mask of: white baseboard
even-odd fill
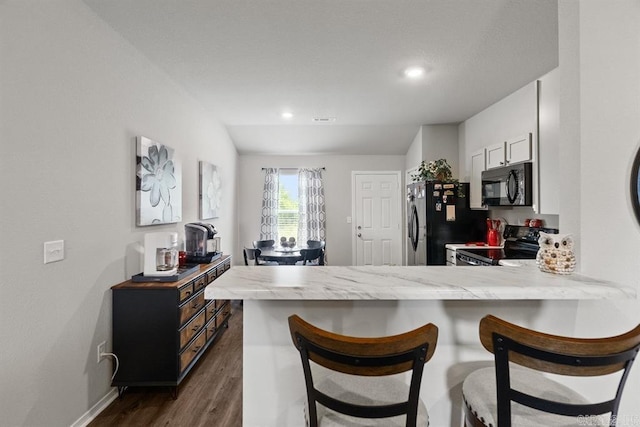
[[[109,406],[118,396],[117,388],[114,388],[102,398],[86,412],[77,420],[70,427],[86,427],[90,422],[94,420],[96,416]]]

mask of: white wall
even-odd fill
[[[459,156],[458,137],[458,125],[439,124],[441,125],[421,125],[415,137],[406,154],[405,169],[408,170],[418,167],[422,160],[427,161],[437,160],[442,158],[446,159],[451,166],[453,177],[459,177],[459,171],[458,160]]]
[[[141,270],[134,248],[147,231],[184,231],[183,224],[148,227],[135,227],[135,136],[144,135],[174,147],[183,169],[183,221],[197,220],[198,194],[198,160],[207,160],[219,166],[223,182],[223,208],[219,219],[211,221],[221,230],[223,251],[230,252],[235,246],[237,153],[224,128],[92,12],[82,1],[1,1],[0,5],[0,34],[3,72],[0,76],[0,116],[2,204],[0,262],[0,328],[3,345],[0,354],[0,425],[69,426],[110,391],[111,362],[96,363],[96,344],[111,339],[111,287]],[[43,266],[43,241],[65,239],[66,260]]]
[[[423,158],[422,145],[422,125],[419,129],[406,154],[405,170],[410,170],[418,167]]]
[[[493,145],[530,132],[536,132],[537,125],[536,121],[537,111],[537,92],[535,82],[532,82],[466,120],[459,125],[459,150],[460,174],[461,178],[468,182],[471,168],[470,160],[470,154],[488,146]]]
[[[640,73],[640,4],[633,0],[617,0],[613,2],[583,0],[579,2],[559,2],[561,91],[560,104],[560,153],[562,196],[560,202],[560,229],[574,234],[579,245],[579,269],[586,274],[607,279],[640,289],[640,227],[633,214],[630,202],[629,183],[633,158],[640,145],[640,81],[637,77]],[[579,302],[575,334],[581,336],[597,336],[620,333],[640,323],[640,302],[636,301]],[[633,425],[633,419],[623,417],[640,416],[636,398],[640,393],[640,367],[636,364],[631,371],[620,412],[619,425]]]
[[[405,156],[270,156],[244,155],[240,157],[239,168],[240,181],[239,186],[239,236],[235,256],[235,263],[242,263],[242,248],[246,246],[251,247],[252,241],[258,239],[260,234],[260,220],[264,175],[263,167],[302,168],[326,167],[323,176],[325,191],[327,258],[330,265],[352,265],[352,237],[355,232],[353,223],[347,224],[347,217],[352,216],[351,171],[404,171]]]
[[[428,162],[433,160],[446,159],[451,167],[453,178],[460,178],[459,174],[458,159],[459,155],[458,150],[458,125],[452,125],[443,124],[439,125],[422,125],[422,159]]]

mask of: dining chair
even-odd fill
[[[461,386],[465,405],[465,427],[502,426],[557,426],[580,425],[615,426],[622,392],[631,366],[640,348],[640,325],[625,334],[604,338],[575,338],[546,334],[518,326],[488,314],[481,321],[479,327],[480,339],[483,346],[494,355],[494,366],[477,370],[468,375]],[[559,382],[561,377],[551,378],[548,373],[562,376],[589,377],[605,376],[614,373],[621,374],[613,399],[593,403],[575,390]]]
[[[434,355],[439,329],[431,323],[398,335],[381,337],[356,337],[338,334],[318,328],[294,314],[288,318],[291,337],[294,345],[300,354],[307,392],[305,415],[308,426],[335,425],[427,426],[428,414],[425,406],[419,397],[424,365]],[[397,374],[411,371],[410,384],[399,379]],[[324,369],[324,375],[319,374]]]
[[[262,249],[263,248],[269,247],[273,247],[275,243],[275,240],[257,240],[252,242],[254,248]]]
[[[261,255],[261,250],[256,248],[244,248],[243,252],[245,265],[250,265],[248,261],[253,260],[253,265],[262,265],[259,260],[259,256]]]
[[[323,248],[317,247],[319,248],[310,248],[300,249],[301,261],[298,262],[304,265],[324,265],[323,252]]]
[[[307,247],[310,248],[317,248],[319,247],[324,249],[326,245],[325,241],[323,240],[307,240]]]

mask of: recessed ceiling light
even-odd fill
[[[425,69],[423,67],[419,67],[415,66],[417,67],[410,67],[405,69],[404,71],[404,75],[408,78],[413,79],[417,79],[423,77],[425,73]]]
[[[284,119],[292,119],[293,117],[293,113],[291,112],[283,112],[281,116]]]

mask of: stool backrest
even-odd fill
[[[640,325],[625,334],[604,338],[575,338],[546,334],[512,324],[490,315],[483,318],[480,323],[480,339],[484,347],[494,354],[496,375],[498,415],[498,425],[507,427],[511,426],[511,400],[542,411],[569,416],[584,416],[604,414],[610,412],[614,426],[622,392],[630,368],[640,348]],[[600,376],[623,371],[615,396],[612,400],[592,404],[578,405],[565,404],[522,393],[511,388],[509,378],[509,366],[510,362],[540,371],[561,375],[578,376]]]
[[[412,331],[393,336],[368,338],[347,336],[334,333],[316,327],[293,314],[289,319],[289,328],[294,345],[300,352],[306,384],[310,426],[317,427],[316,401],[335,411],[352,416],[366,418],[381,418],[407,414],[407,426],[416,426],[420,386],[424,364],[432,357],[436,347],[439,328],[430,323]],[[366,376],[383,376],[412,371],[408,400],[393,404],[376,406],[360,406],[336,399],[321,392],[315,388],[311,371],[310,360],[329,369],[348,374]]]

